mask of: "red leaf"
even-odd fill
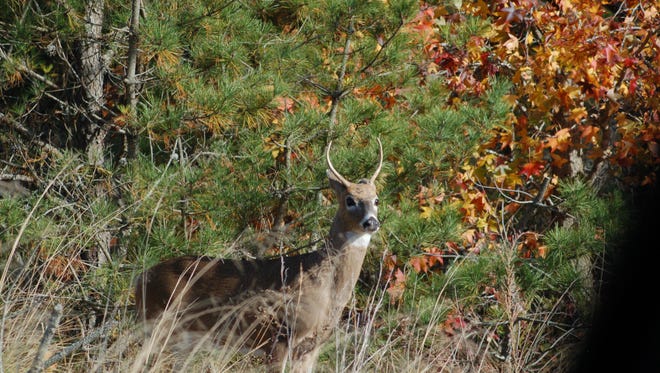
[[[608,43],[604,49],[605,59],[608,65],[611,66],[613,65],[620,60],[619,52],[618,51],[614,45],[610,43]]]
[[[638,62],[635,58],[631,58],[629,57],[624,59],[623,63],[626,68],[629,68],[635,66]]]
[[[459,315],[450,314],[447,318],[443,324],[443,331],[449,336],[453,336],[458,331],[466,327],[467,326],[467,322],[464,318]]]
[[[637,82],[638,78],[637,77],[633,77],[635,78],[631,79],[629,86],[629,91],[630,93],[634,93],[637,89]]]
[[[544,167],[543,163],[539,162],[535,161],[537,162],[529,162],[522,166],[522,168],[519,173],[520,175],[524,175],[528,177],[528,178],[532,176],[539,176],[544,168]]]

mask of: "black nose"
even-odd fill
[[[370,232],[374,232],[378,230],[380,225],[379,221],[374,217],[370,217],[370,218],[363,222],[362,225],[364,230]]]

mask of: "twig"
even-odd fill
[[[53,337],[55,329],[58,327],[60,319],[62,315],[63,308],[61,304],[57,304],[54,308],[50,319],[45,331],[36,355],[31,368],[27,373],[37,373],[41,372],[44,368],[44,359],[45,355]]]
[[[85,337],[70,345],[66,347],[59,352],[48,359],[44,364],[44,368],[50,367],[80,348],[84,345],[89,343],[98,338],[105,335],[109,330],[115,327],[119,322],[115,320],[106,323],[100,327],[96,329],[90,333]]]
[[[141,79],[137,79],[137,66],[140,36],[139,33],[139,24],[142,5],[140,0],[132,0],[131,15],[129,25],[129,43],[127,67],[127,71],[125,81],[130,109],[130,124],[126,127],[131,130],[137,115],[138,87]],[[127,164],[127,157],[129,157],[133,147],[132,142],[129,150],[129,136],[125,130],[122,134],[123,141],[122,152],[119,159],[119,164],[123,166]]]
[[[187,20],[178,22],[178,26],[182,27],[197,23],[203,19],[209,17],[213,17],[221,12],[235,2],[237,0],[230,0],[216,8],[207,10],[204,14],[192,18]]]
[[[545,176],[542,184],[536,196],[532,202],[533,205],[541,206],[545,206],[541,202],[543,199],[546,193],[548,187],[551,180],[551,178],[547,176]]]
[[[404,24],[404,20],[402,15],[400,21],[400,22],[397,28],[389,38],[383,42],[383,44],[379,46],[381,47],[374,56],[360,71],[360,72],[364,72],[370,68],[377,60],[381,53],[389,44],[393,39],[399,32],[403,26]]]
[[[0,180],[24,181],[27,182],[34,182],[35,180],[34,178],[26,175],[21,175],[11,174],[1,173],[0,176]]]
[[[332,95],[332,90],[322,85],[315,82],[309,77],[302,77],[301,79],[301,83],[307,84],[321,91],[323,94],[328,95]]]
[[[36,79],[42,82],[52,88],[56,89],[60,89],[60,87],[49,79],[44,76],[37,73],[28,67],[25,63],[16,61],[14,60],[17,64],[19,70],[24,72]],[[7,55],[1,47],[0,50],[0,57],[3,59],[10,60],[10,56]]]
[[[478,187],[483,189],[496,190],[504,198],[508,201],[511,202],[523,205],[530,204],[541,207],[553,207],[542,202],[543,198],[550,184],[551,178],[545,175],[543,182],[536,195],[520,190],[516,190],[512,189],[502,188],[498,186],[487,186],[475,181],[474,184]],[[534,199],[525,201],[516,199],[505,194],[505,192],[515,193],[523,195]]]
[[[510,202],[521,204],[530,204],[534,201],[526,201],[518,200],[503,193],[508,192],[520,194],[530,197],[534,197],[535,196],[525,191],[503,188],[496,186],[487,186],[475,181],[474,184],[478,187],[484,189],[494,190],[498,191],[500,195]]]

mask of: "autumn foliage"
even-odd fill
[[[458,206],[468,227],[460,242],[447,242],[442,250],[446,254],[458,251],[478,252],[506,233],[515,235],[522,231],[521,256],[545,256],[545,247],[538,234],[551,227],[550,220],[530,221],[530,209],[520,213],[521,207],[538,206],[551,209],[556,201],[556,185],[561,178],[578,176],[586,179],[598,190],[603,184],[617,180],[624,188],[657,183],[657,169],[660,159],[660,99],[658,93],[660,78],[660,20],[657,3],[651,1],[631,2],[566,1],[550,2],[529,0],[488,2],[463,2],[460,8],[444,5],[423,4],[414,20],[407,25],[408,32],[417,34],[423,44],[420,67],[420,84],[442,76],[452,93],[445,105],[454,107],[467,104],[488,90],[494,79],[508,79],[514,84],[505,99],[512,107],[506,123],[494,129],[490,138],[453,176],[453,192],[440,196],[425,196],[427,187],[420,192],[420,214],[425,217],[430,212],[429,199],[446,198]],[[437,266],[439,257],[426,253],[408,259],[413,271],[424,273]],[[456,38],[467,27],[471,32],[469,37]],[[395,287],[402,274],[390,279]]]

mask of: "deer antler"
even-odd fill
[[[382,144],[380,139],[378,136],[377,141],[379,145],[379,163],[375,172],[371,178],[370,179],[370,184],[374,184],[375,181],[379,173],[380,173],[383,161],[383,153]]]
[[[336,170],[332,164],[330,157],[330,149],[333,141],[330,141],[326,150],[326,157],[330,170],[335,176],[335,177],[345,185],[351,184],[347,179],[346,179]],[[379,163],[373,175],[369,180],[370,183],[373,184],[381,170],[383,161],[383,153],[382,144],[380,138],[376,138],[379,146]]]
[[[329,169],[340,182],[345,185],[350,185],[351,183],[346,179],[336,170],[332,164],[330,157],[330,149],[332,144],[332,140],[328,144],[326,151],[326,157]]]

